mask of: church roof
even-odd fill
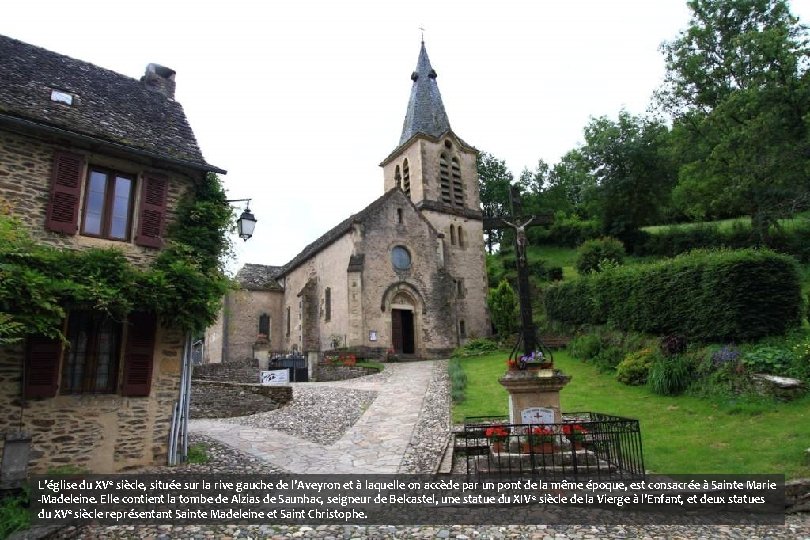
[[[100,144],[204,171],[226,172],[206,163],[181,105],[173,99],[174,71],[154,64],[164,82],[171,86],[170,95],[150,87],[145,83],[103,68],[0,35],[0,124],[24,130],[46,132],[96,145]]]
[[[429,58],[423,40],[421,47],[416,70],[411,76],[413,83],[399,144],[401,146],[415,135],[421,133],[434,137],[438,137],[450,130],[450,125],[436,80],[437,75],[431,66]]]
[[[277,279],[282,267],[257,264],[245,264],[237,273],[236,280],[243,289],[252,290],[282,290],[281,286],[278,284]]]
[[[365,217],[373,214],[381,209],[387,201],[393,197],[398,193],[405,197],[400,188],[392,188],[380,197],[363,209],[344,220],[307,246],[296,256],[288,263],[281,268],[278,277],[282,277],[290,272],[346,234],[350,232],[354,223],[363,221]]]

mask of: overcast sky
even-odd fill
[[[689,22],[686,0],[633,0],[423,1],[290,0],[282,2],[140,0],[136,2],[5,0],[0,33],[139,79],[150,61],[176,69],[177,98],[185,110],[207,162],[229,171],[223,179],[230,198],[252,198],[251,208],[258,220],[255,236],[246,243],[236,239],[237,267],[246,262],[283,265],[321,234],[384,193],[380,162],[398,145],[423,29],[426,44],[453,130],[468,143],[505,161],[515,175],[541,158],[552,164],[582,141],[582,130],[591,116],[616,116],[621,107],[636,115],[644,112],[665,71],[659,43],[673,39]],[[806,24],[810,17],[810,0],[793,0],[792,9]]]

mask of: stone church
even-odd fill
[[[393,349],[400,357],[439,358],[471,338],[490,334],[490,323],[486,307],[487,282],[476,158],[477,150],[458,137],[451,128],[426,49],[422,42],[399,144],[382,162],[384,194],[364,209],[341,222],[312,243],[283,267],[248,264],[236,275],[242,289],[227,295],[221,319],[207,334],[206,362],[232,361],[252,357],[259,351],[322,351],[341,346],[382,355]]]

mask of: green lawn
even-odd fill
[[[640,421],[646,469],[663,474],[708,473],[742,474],[747,473],[784,473],[789,478],[810,477],[810,466],[803,451],[810,445],[810,398],[785,404],[769,402],[717,402],[688,396],[666,397],[653,394],[643,387],[631,387],[618,383],[611,374],[601,373],[591,365],[572,359],[564,352],[554,353],[555,367],[572,376],[572,381],[561,393],[562,411],[592,411],[634,418]],[[453,407],[453,420],[460,423],[466,416],[507,415],[507,394],[497,380],[506,370],[507,352],[490,355],[462,360],[468,381],[466,402]]]

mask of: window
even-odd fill
[[[409,169],[408,159],[405,159],[403,163],[403,185],[402,190],[410,197],[411,191]]]
[[[87,167],[84,155],[61,152],[55,152],[52,171],[51,190],[46,212],[45,229],[72,236],[81,230],[81,234],[120,241],[132,239],[138,245],[157,248],[162,247],[168,190],[168,177],[150,172],[144,172],[137,176],[124,174],[95,166]],[[136,183],[139,184],[139,205],[136,218],[133,218]],[[80,200],[84,200],[84,207],[80,208]],[[133,230],[133,222],[137,223],[137,229]]]
[[[398,164],[395,168],[395,173],[394,177],[395,181],[395,186],[398,188],[402,189],[402,177],[400,171],[400,167]]]
[[[454,225],[450,225],[450,235],[451,245],[456,245],[456,232],[455,227]]]
[[[452,204],[459,207],[464,207],[464,194],[459,161],[457,158],[453,157],[451,161],[452,191]]]
[[[286,310],[286,336],[288,337],[290,336],[291,328],[291,310],[289,306],[288,306]]]
[[[136,397],[150,395],[156,331],[156,317],[152,313],[134,312],[128,315],[126,325],[101,312],[77,310],[69,313],[66,336],[70,346],[64,350],[60,341],[40,336],[29,336],[27,344],[23,393],[25,397],[54,397],[61,380],[61,394],[116,393],[121,379],[121,395]]]
[[[463,278],[460,278],[456,280],[457,297],[460,298],[464,298],[465,295],[464,280]]]
[[[259,317],[258,334],[259,334],[267,338],[271,337],[270,336],[270,317],[265,312]]]
[[[458,244],[460,248],[464,248],[465,245],[464,232],[461,226],[458,226],[457,229],[458,240]]]
[[[403,222],[403,210],[400,208],[398,208],[397,211],[397,220],[398,224],[402,224]]]
[[[440,191],[441,201],[446,204],[452,204],[450,181],[449,162],[445,153],[441,153],[439,162],[440,166]]]
[[[121,325],[102,313],[87,311],[75,311],[70,313],[67,334],[70,346],[65,352],[62,374],[61,394],[79,393],[111,393],[116,391],[118,372],[118,363],[121,341]]]
[[[408,270],[411,266],[411,257],[409,251],[405,247],[401,246],[397,246],[392,249],[391,256],[392,264],[396,270]]]
[[[95,168],[91,168],[88,177],[85,194],[82,234],[117,240],[126,240],[129,236],[134,178],[118,173]]]
[[[324,300],[325,308],[324,307],[325,313],[325,321],[331,321],[331,288],[327,287],[325,290],[325,296]]]
[[[467,335],[466,334],[466,328],[465,321],[460,319],[459,324],[459,334],[461,339],[466,339]]]

